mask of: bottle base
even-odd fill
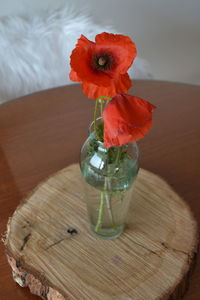
[[[107,240],[110,240],[118,238],[124,231],[124,225],[117,226],[116,228],[110,228],[112,227],[106,228],[105,227],[98,230],[98,232],[97,233],[96,226],[92,225],[91,226],[91,230],[94,235],[99,238]]]

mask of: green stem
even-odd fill
[[[98,96],[100,97],[96,98],[96,100],[107,99],[107,100],[111,100],[113,98],[106,96]]]
[[[112,228],[116,230],[116,226],[113,215],[111,203],[111,197],[109,194],[108,197],[106,195],[106,202],[109,216],[111,224],[111,226],[114,227]]]
[[[118,147],[115,161],[115,167],[119,162],[122,151],[122,147]]]
[[[106,96],[101,96],[97,98],[96,97],[94,112],[94,130],[96,135],[97,124],[96,126],[96,122],[97,116],[98,106],[99,101],[100,103],[101,116],[102,118],[103,110],[103,104],[104,100],[103,99],[111,100],[113,98]]]
[[[96,135],[96,128],[97,130],[96,125],[97,114],[98,106],[98,99],[96,99],[94,113],[94,130]]]
[[[100,105],[101,117],[103,116],[103,110],[104,100],[98,100],[100,101]]]
[[[95,231],[97,234],[102,226],[103,220],[104,201],[104,192],[101,192],[101,198],[100,202],[99,213],[97,223],[95,229]]]

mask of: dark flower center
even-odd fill
[[[106,52],[102,53],[96,54],[94,54],[92,58],[92,65],[93,69],[98,70],[104,71],[109,70],[111,70],[114,64],[114,60],[112,55],[110,53]]]

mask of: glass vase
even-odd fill
[[[92,123],[89,129],[89,137],[85,142],[81,150],[81,154],[80,165],[83,177],[85,180],[85,186],[84,188],[88,214],[92,232],[98,237],[106,239],[113,239],[119,237],[124,230],[126,217],[132,195],[131,188],[138,172],[139,164],[138,166],[139,152],[137,144],[133,143],[117,147],[106,148],[103,142],[97,139],[94,130],[94,123]],[[97,122],[101,122],[101,120],[97,120]]]

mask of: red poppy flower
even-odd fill
[[[131,81],[127,72],[127,71],[132,64],[136,54],[136,47],[133,41],[129,37],[121,35],[106,33],[105,32],[95,36],[95,43],[89,40],[84,36],[82,34],[75,48],[72,52],[70,62],[71,66],[70,79],[74,81],[78,81],[82,82],[82,88],[88,98],[96,98],[103,96],[113,97],[117,94],[126,92],[131,86]]]
[[[144,135],[148,132],[152,125],[152,112],[156,107],[150,103],[146,101],[136,97],[129,95],[126,94],[122,95],[118,95],[115,97],[107,104],[103,113],[104,127],[104,142],[106,147],[108,148],[112,146],[119,146],[130,143],[130,142],[134,142],[144,137]]]

